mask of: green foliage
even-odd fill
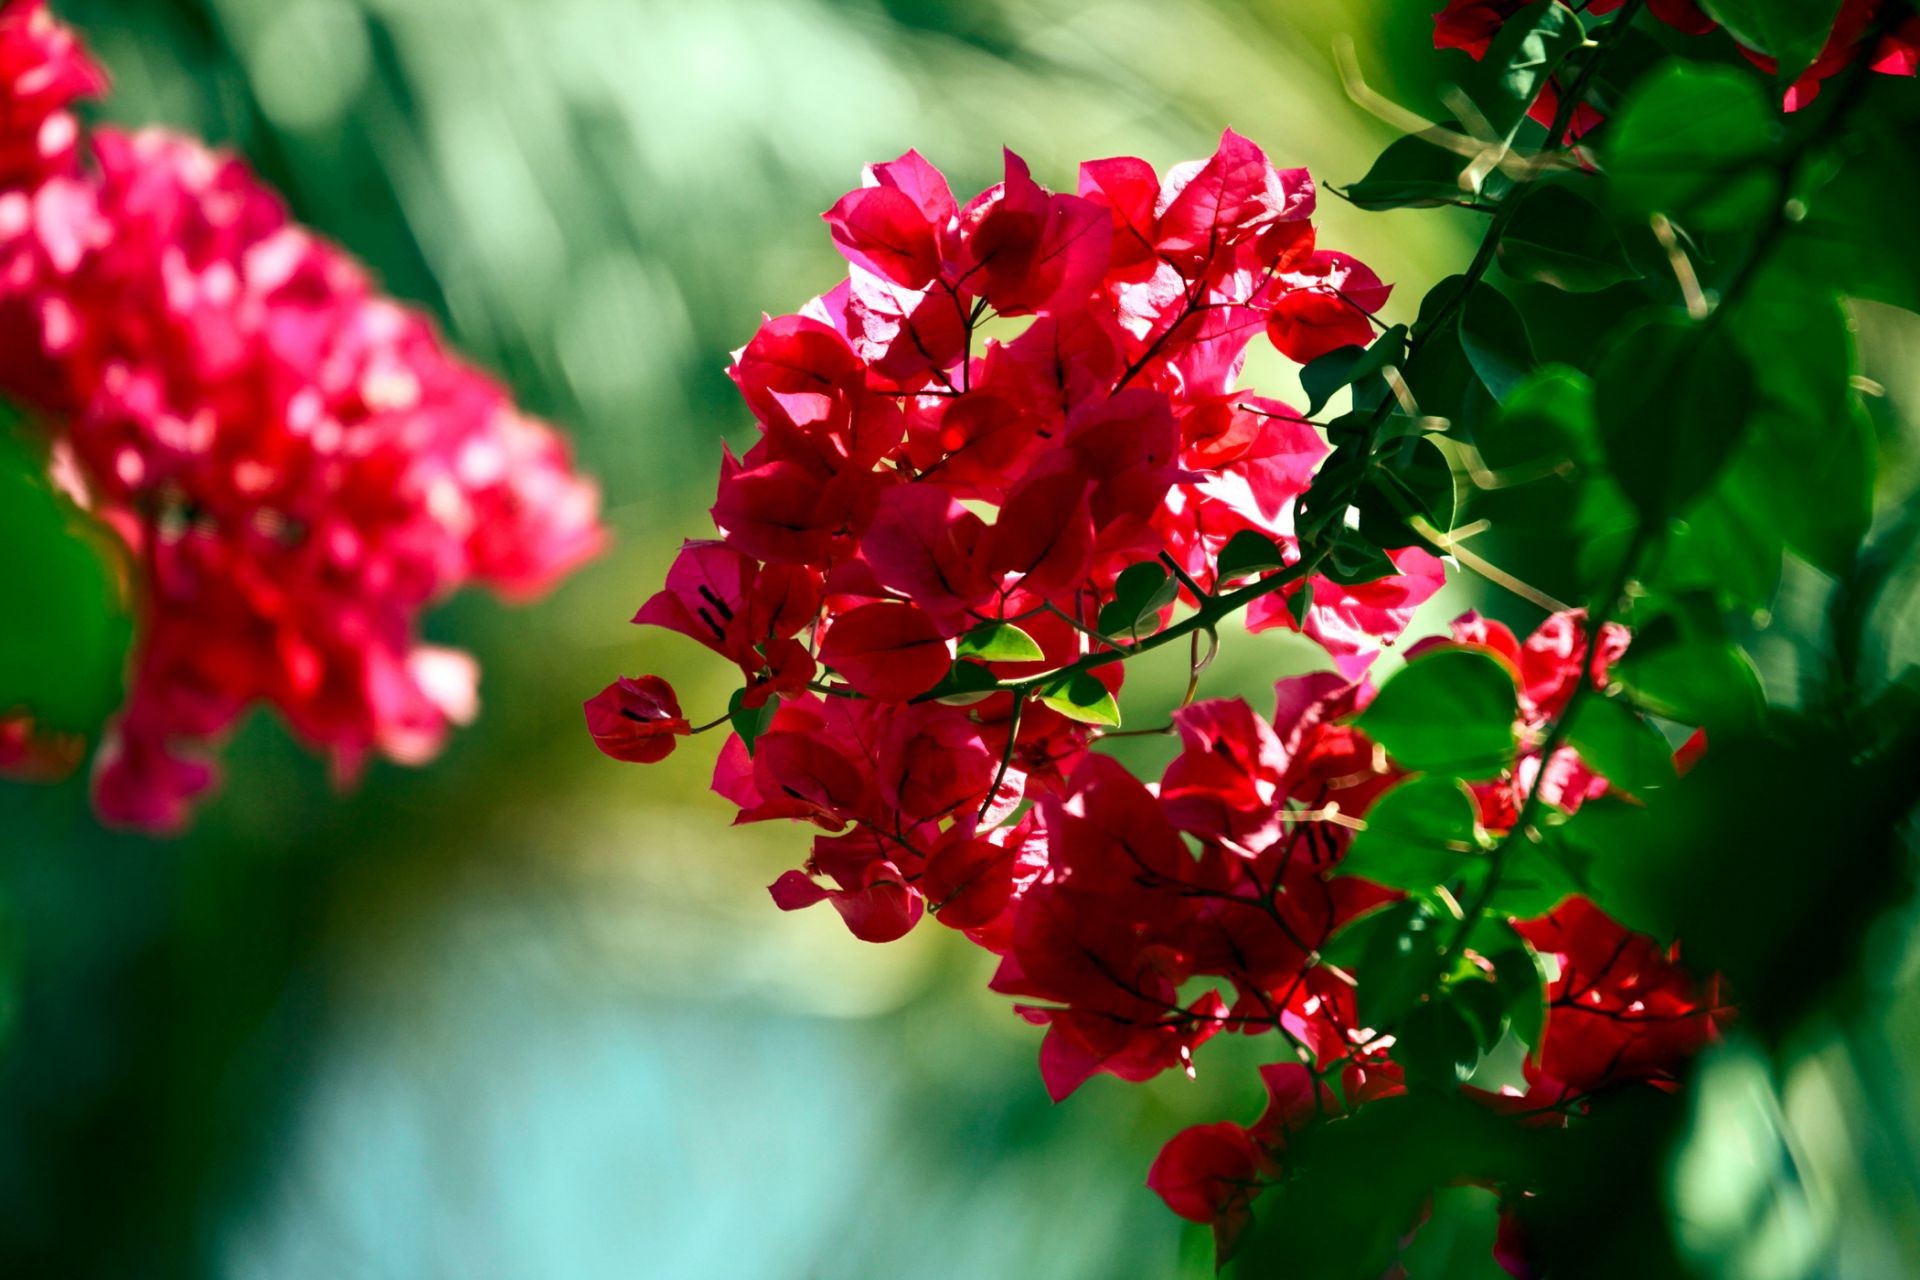
[[[1420,776],[1399,784],[1376,801],[1367,812],[1365,829],[1356,835],[1342,863],[1342,870],[1399,890],[1421,892],[1483,870],[1484,849],[1480,841],[1473,800],[1458,780],[1441,776]]]
[[[1116,701],[1104,685],[1089,672],[1075,672],[1057,682],[1041,686],[1035,693],[1036,699],[1062,715],[1079,722],[1107,726],[1117,726],[1122,722]]]
[[[1115,583],[1113,600],[1101,608],[1098,618],[1098,628],[1103,635],[1136,640],[1159,629],[1159,612],[1176,598],[1179,584],[1159,564],[1142,562],[1130,566],[1120,573]]]
[[[960,637],[956,645],[957,658],[987,662],[1041,661],[1046,656],[1036,641],[1023,629],[1012,623],[995,621],[982,624]]]
[[[10,624],[0,628],[0,714],[22,707],[44,728],[77,733],[96,732],[121,697],[121,684],[131,625],[118,573],[118,558],[108,538],[47,483],[44,462],[34,456],[11,421],[0,423],[0,544],[8,553],[0,559],[0,599],[5,600]]]
[[[1414,659],[1385,685],[1356,723],[1399,764],[1412,770],[1465,778],[1489,778],[1512,761],[1515,748],[1513,727],[1517,712],[1515,691],[1511,676],[1498,661],[1476,650],[1440,650]]]
[[[1782,130],[1758,80],[1736,69],[1671,62],[1630,95],[1619,118],[1609,123],[1603,150],[1614,199],[1628,212],[1674,214],[1701,228],[1732,228],[1757,218],[1779,187],[1776,172],[1758,164],[1778,143]]]

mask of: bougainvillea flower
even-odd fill
[[[467,583],[486,583],[513,599],[538,594],[599,547],[596,491],[572,471],[562,439],[518,413],[497,384],[453,358],[425,318],[380,295],[356,263],[300,226],[240,162],[164,132],[74,134],[66,101],[103,83],[72,37],[52,24],[41,4],[16,0],[0,12],[0,233],[0,390],[26,405],[51,438],[65,488],[125,542],[138,569],[139,625],[127,698],[96,759],[96,808],[111,823],[158,829],[178,827],[216,776],[206,750],[253,703],[269,704],[347,780],[373,755],[419,763],[475,711],[476,666],[466,657],[420,643],[417,623],[424,609]]]

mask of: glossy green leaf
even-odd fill
[[[1516,689],[1506,668],[1488,654],[1468,649],[1440,649],[1417,657],[1386,682],[1356,724],[1405,768],[1472,779],[1492,777],[1512,761],[1515,745],[1513,726],[1517,713]]]
[[[768,730],[778,706],[779,700],[777,695],[770,696],[757,709],[745,706],[745,689],[734,691],[729,702],[728,713],[731,726],[740,738],[749,755],[753,755],[758,737]]]
[[[1357,387],[1403,360],[1408,331],[1405,325],[1396,325],[1381,333],[1368,347],[1348,346],[1339,348],[1315,359],[1302,368],[1300,375],[1301,384],[1310,399],[1305,417],[1317,416],[1335,394],[1345,387],[1356,386],[1356,397],[1376,404],[1385,392],[1384,386],[1377,387],[1372,395],[1360,398]]]
[[[1444,942],[1441,920],[1420,900],[1407,899],[1361,917],[1342,929],[1325,952],[1328,961],[1350,972],[1354,976],[1360,1017],[1365,1024],[1377,1027],[1391,1026],[1438,982]]]
[[[1471,368],[1495,399],[1503,401],[1526,380],[1537,367],[1524,320],[1511,301],[1490,286],[1477,283],[1468,293],[1459,315],[1459,341]]]
[[[994,621],[982,624],[959,637],[956,648],[958,658],[990,662],[1013,662],[1042,660],[1045,656],[1037,642],[1022,628],[1010,622]]]
[[[1157,563],[1146,561],[1129,566],[1120,573],[1114,585],[1114,599],[1101,609],[1097,621],[1100,632],[1108,636],[1137,638],[1158,630],[1160,611],[1177,597],[1178,583]]]
[[[1484,873],[1486,860],[1480,840],[1473,801],[1459,780],[1442,776],[1419,776],[1397,784],[1371,805],[1365,815],[1366,828],[1356,834],[1340,866],[1341,873],[1355,875],[1392,888],[1419,893]]]
[[[1340,194],[1360,208],[1377,211],[1409,207],[1428,207],[1450,204],[1475,198],[1476,193],[1461,186],[1461,178],[1468,165],[1465,157],[1415,135],[1394,140],[1379,156],[1363,178],[1345,188]]]
[[[1680,316],[1657,315],[1630,332],[1603,356],[1597,381],[1598,424],[1614,476],[1645,519],[1658,519],[1676,511],[1706,488],[1739,444],[1746,426],[1755,374],[1723,326],[1694,323]]]
[[[1756,723],[1766,703],[1759,676],[1750,659],[1736,646],[1706,637],[1678,635],[1670,622],[1664,629],[1644,631],[1612,673],[1626,686],[1635,703],[1653,713],[1683,724],[1706,726],[1710,731],[1742,728]]]
[[[1067,718],[1084,723],[1116,727],[1122,722],[1116,701],[1104,685],[1089,672],[1078,672],[1057,682],[1040,688],[1035,694],[1036,699]]]
[[[1580,45],[1586,35],[1578,14],[1556,0],[1538,0],[1506,18],[1466,86],[1494,130],[1504,135],[1526,117],[1527,112],[1565,56]]]
[[[1283,552],[1271,538],[1255,530],[1241,530],[1233,535],[1219,553],[1216,564],[1217,575],[1223,580],[1250,576],[1278,569],[1286,564]]]
[[[1565,291],[1582,293],[1598,291],[1640,276],[1607,215],[1582,193],[1566,183],[1537,187],[1516,199],[1521,201],[1498,248],[1498,260],[1504,271],[1518,279],[1542,283]]]

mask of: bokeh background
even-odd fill
[[[816,215],[858,179],[859,165],[919,147],[968,195],[998,178],[1003,143],[1061,188],[1084,157],[1139,153],[1159,166],[1208,153],[1227,124],[1327,182],[1353,181],[1393,133],[1342,93],[1331,49],[1345,35],[1376,88],[1421,110],[1438,110],[1428,0],[60,0],[117,80],[102,118],[176,126],[242,151],[307,219],[372,264],[393,292],[426,308],[532,410],[563,423],[605,488],[615,547],[547,601],[519,611],[464,597],[433,616],[432,637],[474,649],[484,662],[484,716],[426,770],[379,767],[346,795],[264,715],[237,734],[225,791],[177,842],[113,836],[96,828],[80,787],[0,786],[0,1265],[20,1276],[323,1278],[1171,1277],[1211,1275],[1210,1241],[1166,1212],[1142,1181],[1158,1144],[1184,1123],[1256,1114],[1261,1043],[1210,1044],[1197,1076],[1132,1087],[1102,1078],[1053,1107],[1034,1069],[1037,1035],[983,988],[992,960],[932,924],[887,948],[855,943],[827,910],[780,915],[763,887],[804,855],[805,833],[785,826],[729,828],[730,808],[705,792],[713,738],[647,770],[603,760],[582,732],[577,703],[619,673],[669,675],[697,721],[725,706],[725,672],[688,642],[625,624],[684,537],[704,535],[720,440],[751,432],[722,367],[767,311],[790,311],[843,269]],[[1913,969],[1912,929],[1893,916],[1863,1006],[1810,1033],[1781,1069],[1734,1048],[1712,1066],[1731,1081],[1684,1173],[1757,1244],[1708,1268],[1727,1277],[1912,1275],[1904,1249],[1920,1235],[1913,1142],[1920,1003],[1893,999]],[[1364,214],[1324,197],[1320,234],[1401,283],[1394,319],[1471,252],[1471,214]],[[1252,695],[1314,657],[1285,638],[1232,639],[1207,689]],[[1913,318],[1869,316],[1891,405],[1920,403],[1901,371]],[[1421,619],[1428,630],[1475,597],[1453,591]],[[1253,380],[1286,395],[1293,381],[1275,358]],[[1171,697],[1174,670],[1141,698]]]

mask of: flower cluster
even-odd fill
[[[1232,1232],[1296,1127],[1404,1087],[1392,1033],[1363,1019],[1353,976],[1322,955],[1341,928],[1404,901],[1404,893],[1340,869],[1374,802],[1414,778],[1354,722],[1375,697],[1368,669],[1444,579],[1440,560],[1409,546],[1354,574],[1328,553],[1342,522],[1303,516],[1333,467],[1321,430],[1293,408],[1237,386],[1248,343],[1261,333],[1295,362],[1369,344],[1388,291],[1361,262],[1315,243],[1312,182],[1229,131],[1214,156],[1159,175],[1137,158],[1083,164],[1076,196],[1048,193],[1008,154],[1005,180],[963,205],[917,153],[877,166],[824,216],[850,275],[797,314],[766,320],[729,369],[760,429],[744,456],[723,453],[714,517],[720,536],[688,543],[633,621],[684,634],[738,666],[741,680],[713,783],[746,822],[783,818],[819,828],[806,863],[770,886],[782,910],[829,903],[857,938],[891,941],[931,914],[1000,959],[991,985],[1044,1033],[1040,1073],[1056,1100],[1099,1072],[1137,1081],[1192,1066],[1196,1048],[1220,1033],[1278,1034],[1285,1060],[1265,1072],[1273,1105],[1256,1125],[1210,1124],[1175,1137],[1151,1177],[1174,1211]],[[1586,1091],[1626,1079],[1662,1079],[1712,1031],[1719,1007],[1664,957],[1579,901],[1567,901],[1523,936],[1563,958],[1529,1096],[1569,1110]],[[1520,758],[1471,790],[1474,830],[1490,841],[1516,827],[1530,804],[1571,812],[1611,788],[1573,749],[1542,750],[1584,677],[1599,688],[1628,641],[1624,628],[1601,627],[1594,654],[1580,614],[1557,614],[1526,640],[1471,614],[1408,658],[1466,648],[1512,675]],[[1115,714],[1124,660],[1189,635],[1190,692],[1169,726],[1182,748],[1156,786],[1094,748]],[[1281,681],[1271,720],[1237,700],[1193,701],[1208,641],[1227,612],[1243,610],[1249,629],[1294,628],[1320,642],[1333,669]],[[622,678],[584,704],[594,741],[620,761],[661,760],[693,729],[665,680]]]
[[[347,255],[299,226],[240,162],[163,131],[79,133],[67,104],[105,79],[38,0],[13,0],[0,15],[0,391],[30,407],[50,430],[56,480],[126,543],[140,623],[127,700],[97,760],[95,804],[107,821],[149,829],[177,828],[214,777],[203,750],[255,702],[269,703],[346,778],[374,754],[412,763],[432,756],[448,728],[474,712],[476,668],[467,655],[421,643],[416,624],[423,609],[467,582],[484,582],[513,597],[537,593],[594,551],[601,539],[595,488],[572,472],[565,443],[546,426],[521,416],[500,387],[450,354],[425,318],[384,297]]]
[[[1635,1083],[1671,1088],[1685,1062],[1713,1038],[1732,1015],[1717,979],[1697,980],[1679,965],[1678,953],[1621,927],[1585,898],[1573,895],[1539,918],[1514,922],[1514,931],[1553,966],[1543,1030],[1524,1064],[1525,1089],[1464,1090],[1496,1111],[1533,1123],[1564,1123],[1604,1090]],[[1263,1068],[1269,1106],[1252,1125],[1221,1122],[1193,1126],[1168,1141],[1148,1180],[1177,1214],[1213,1226],[1224,1243],[1244,1228],[1258,1192],[1284,1174],[1288,1137],[1308,1122],[1338,1118],[1369,1100],[1405,1092],[1405,1078],[1391,1039],[1358,1022],[1350,983],[1314,979],[1330,972],[1324,963],[1297,973],[1267,998],[1300,1059]],[[1464,647],[1497,656],[1516,682],[1523,735],[1538,742],[1538,730],[1564,709],[1583,675],[1598,688],[1628,644],[1626,629],[1608,625],[1590,658],[1579,613],[1554,614],[1522,643],[1503,625],[1468,614],[1455,621],[1449,638],[1423,641],[1408,656]],[[1536,787],[1543,802],[1567,813],[1612,789],[1570,749],[1562,748],[1550,759],[1525,753],[1505,778],[1472,788],[1477,826],[1505,834]],[[1320,838],[1319,874],[1335,870],[1351,837],[1344,829],[1305,826],[1333,806],[1364,819],[1367,803],[1405,776],[1389,762],[1368,761],[1369,745],[1349,728],[1360,749],[1348,753],[1344,790],[1282,790],[1273,821]],[[1165,805],[1175,806],[1176,780],[1195,759],[1210,767],[1206,744],[1190,738],[1158,789]],[[1390,898],[1353,877],[1333,874],[1324,889],[1359,907]],[[1281,902],[1297,890],[1282,870],[1268,879],[1255,872],[1241,896]],[[1229,1016],[1222,1021],[1235,1030],[1267,1030],[1261,1019]],[[1291,698],[1285,681],[1280,687],[1283,716]],[[1692,742],[1679,753],[1682,765],[1699,744]]]
[[[1010,895],[1023,836],[1000,821],[1025,800],[1062,793],[1120,676],[1125,636],[1149,634],[1218,581],[1217,555],[1236,534],[1252,532],[1294,564],[1293,506],[1328,450],[1314,427],[1288,406],[1235,387],[1248,343],[1262,332],[1297,362],[1368,341],[1389,290],[1359,261],[1314,243],[1314,186],[1303,170],[1277,170],[1253,143],[1229,131],[1215,155],[1160,176],[1131,157],[1084,164],[1077,195],[1051,194],[1009,153],[1005,180],[960,206],[941,174],[914,152],[876,167],[824,216],[849,266],[848,279],[795,314],[767,320],[729,369],[761,431],[744,456],[724,455],[713,516],[722,536],[689,543],[634,621],[687,634],[741,667],[741,707],[766,719],[752,746],[736,736],[723,752],[716,787],[753,819],[798,816],[826,828],[808,868],[775,886],[783,907],[830,899],[863,937],[896,937],[932,902],[946,920],[988,930]],[[1437,559],[1411,548],[1388,577],[1356,587],[1309,575],[1255,604],[1248,625],[1304,629],[1356,675],[1442,581]],[[665,687],[652,680],[618,682],[587,705],[596,738],[620,758],[662,754],[688,726]],[[1079,678],[1029,699],[997,685],[1077,664]],[[1016,336],[979,338],[985,322],[1029,316]],[[1134,598],[1141,572],[1165,588]],[[1124,600],[1137,606],[1122,623],[1110,611]]]
[[[1842,0],[1831,33],[1814,60],[1785,91],[1786,110],[1803,108],[1817,96],[1821,83],[1858,59],[1863,41],[1880,29],[1882,11],[1905,0]],[[1463,49],[1477,60],[1483,56],[1506,21],[1528,6],[1526,0],[1451,0],[1435,17],[1435,47]],[[1911,77],[1920,69],[1920,14],[1909,14],[1878,35],[1868,63],[1873,71]],[[1648,10],[1656,19],[1687,35],[1705,35],[1720,25],[1693,0],[1650,0]],[[1769,75],[1777,71],[1776,59],[1735,42],[1743,55]],[[1619,9],[1624,0],[1594,0],[1584,8],[1589,14],[1604,15]],[[1552,115],[1555,87],[1549,84],[1541,94],[1546,118]]]

